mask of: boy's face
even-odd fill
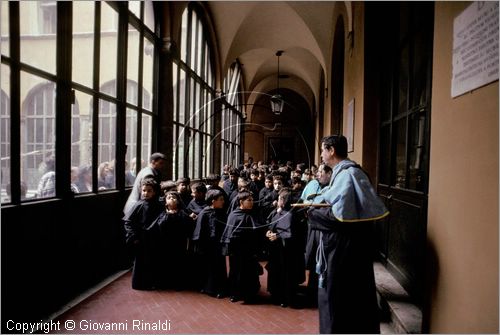
[[[272,188],[273,186],[273,181],[271,180],[266,179],[265,182],[265,187],[268,188]]]
[[[238,180],[239,177],[236,175],[230,175],[229,180],[230,178],[230,180],[233,184],[237,184]]]
[[[273,185],[274,185],[274,189],[277,191],[281,190],[282,186],[282,182],[279,180],[274,180]]]
[[[188,190],[188,185],[185,183],[180,183],[177,187],[177,191],[180,193],[190,192]]]
[[[237,186],[238,184],[238,188],[240,188],[248,186],[248,182],[244,179],[243,178],[239,178],[238,181]]]
[[[277,206],[281,208],[283,208],[285,204],[284,198],[281,196],[278,197],[278,202]]]
[[[224,196],[220,195],[222,196],[220,196],[213,200],[212,204],[213,208],[218,209],[220,209],[224,207]]]
[[[325,172],[322,165],[320,167],[317,174],[317,179],[320,185],[327,185],[330,181],[331,176],[331,172],[329,173]]]
[[[257,174],[251,174],[250,177],[252,181],[254,181],[258,180],[259,175]]]
[[[154,197],[155,193],[153,187],[149,185],[143,185],[141,191],[141,195],[144,200],[148,201],[152,199]]]
[[[205,195],[201,192],[195,190],[197,189],[192,189],[192,193],[191,194],[194,199],[199,200],[203,199]]]
[[[243,200],[240,200],[240,208],[246,210],[244,209],[248,210],[253,208],[253,198],[251,197],[248,198]]]
[[[167,195],[165,200],[166,202],[166,207],[169,208],[177,208],[178,203],[177,198],[177,197],[171,194],[170,194],[168,195]]]

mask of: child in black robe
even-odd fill
[[[193,221],[192,224],[193,229],[194,229],[198,215],[207,205],[205,198],[207,191],[206,185],[202,182],[197,182],[191,185],[191,194],[192,200],[188,203],[185,211]],[[200,278],[197,276],[199,268],[204,265],[197,263],[200,261],[198,256],[197,258],[194,251],[192,236],[194,231],[190,231],[186,259],[186,263],[192,265],[187,268],[187,286],[194,289],[200,289]]]
[[[230,266],[229,275],[229,281],[231,298],[231,302],[235,302],[242,299],[246,303],[250,303],[255,302],[260,287],[259,276],[261,274],[262,269],[257,259],[259,233],[261,232],[258,222],[252,214],[253,198],[251,192],[242,192],[238,194],[240,206],[230,213],[221,240],[223,244],[223,255],[229,255],[229,262]]]
[[[186,211],[190,217],[196,220],[197,216],[207,205],[207,203],[205,199],[207,191],[207,186],[203,183],[199,182],[192,185],[191,188],[192,194],[191,192],[192,199],[187,206]]]
[[[206,195],[206,201],[208,205],[199,213],[192,239],[195,244],[194,250],[197,256],[197,264],[199,264],[198,272],[201,283],[201,288],[202,292],[214,297],[220,298],[224,297],[227,291],[227,278],[226,259],[222,252],[222,246],[220,240],[225,226],[226,218],[224,212],[224,192],[216,189],[210,189]]]
[[[260,214],[262,222],[264,222],[273,209],[272,204],[274,200],[273,185],[273,175],[267,175],[265,180],[264,187],[260,190],[259,195],[259,200],[258,205],[260,210]]]
[[[175,191],[168,191],[165,197],[165,210],[159,215],[154,224],[160,235],[160,242],[158,254],[160,258],[159,267],[158,285],[162,288],[172,288],[180,290],[185,288],[186,272],[186,258],[188,237],[192,231],[192,220],[181,207],[181,199],[179,193]]]
[[[144,178],[141,184],[141,199],[134,204],[130,211],[126,213],[123,219],[126,233],[126,243],[133,248],[134,256],[134,264],[132,274],[132,288],[138,290],[150,290],[155,288],[155,281],[157,264],[156,263],[156,249],[158,245],[158,238],[157,231],[152,229],[151,225],[161,211],[162,207],[158,200],[158,186],[155,180],[151,178]]]
[[[190,183],[191,181],[189,177],[183,177],[185,178],[180,178],[176,181],[177,191],[179,194],[181,201],[179,208],[185,209],[188,205],[192,199],[192,196],[190,190]]]
[[[300,242],[301,236],[297,236],[298,219],[290,209],[290,205],[291,195],[290,190],[285,188],[279,192],[278,204],[276,209],[268,217],[269,230],[266,232],[266,236],[269,240],[269,260],[266,266],[268,273],[268,290],[272,296],[272,300],[283,307],[290,305],[296,304],[295,296],[297,291],[298,285],[305,280],[305,275],[303,250]]]

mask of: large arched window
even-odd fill
[[[118,155],[117,145],[125,145],[125,175],[119,177],[125,179],[125,186],[131,186],[130,178],[125,177],[131,169],[135,175],[136,166],[131,163],[137,161],[140,169],[140,161],[147,162],[152,151],[153,141],[152,135],[156,114],[153,110],[153,95],[155,44],[155,35],[151,30],[154,26],[152,2],[142,2],[114,3],[74,2],[74,13],[79,13],[81,20],[73,20],[73,60],[76,64],[73,68],[73,76],[76,98],[86,108],[80,114],[80,139],[73,133],[74,143],[79,143],[78,147],[73,148],[72,167],[92,166],[92,172],[98,174],[97,190],[113,189],[117,186],[115,163]],[[120,47],[121,36],[126,36],[127,43],[126,72],[116,72],[121,56]],[[129,6],[126,18],[128,24],[126,29],[119,29],[120,14],[119,6]],[[97,39],[100,46],[100,54],[98,60],[91,57],[80,57],[79,54],[93,50]],[[120,116],[125,118],[125,135],[122,142],[117,131]],[[99,172],[106,163],[109,171],[105,177]],[[78,69],[92,67],[95,72],[78,71]],[[125,92],[119,91],[120,82],[125,82]],[[92,79],[99,76],[99,87],[93,87],[97,83]],[[100,30],[96,30],[96,21],[99,17]],[[125,106],[123,113],[118,106]],[[95,67],[99,63],[99,72]],[[74,153],[79,149],[79,154]]]
[[[174,105],[174,113],[173,117],[174,125],[173,139],[174,143],[173,178],[188,176],[196,179],[204,177],[212,171],[212,142],[214,135],[214,109],[213,105],[215,81],[211,48],[208,41],[206,27],[194,5],[190,4],[183,13],[182,20],[181,51],[181,60],[174,60],[173,71]]]
[[[70,189],[76,193],[95,192],[101,189],[97,176],[99,163],[106,161],[111,162],[112,178],[106,189],[124,186],[127,161],[137,156],[147,160],[155,144],[152,137],[157,111],[153,110],[156,46],[159,40],[155,30],[152,1],[122,2],[105,2],[83,1],[61,2],[45,1],[1,2],[1,89],[10,97],[5,100],[2,94],[1,136],[2,203],[9,201],[15,205],[35,197],[42,177],[55,157],[54,180],[49,183],[50,190],[42,194],[41,198],[66,197]],[[7,199],[7,184],[13,184],[11,199]],[[84,172],[82,183],[77,177],[80,172]],[[11,44],[19,51],[12,53]],[[71,173],[71,180],[65,177]]]
[[[234,62],[229,69],[224,81],[224,88],[225,100],[222,113],[222,121],[221,136],[222,144],[221,165],[223,166],[227,164],[234,166],[238,166],[240,162],[241,152],[241,140],[242,116],[246,115],[245,106],[242,101],[242,95],[240,91],[241,83],[241,67],[239,62]]]

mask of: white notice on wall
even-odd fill
[[[495,1],[492,2],[484,1],[473,3],[454,19],[453,36],[453,71],[451,95],[454,97],[499,79],[499,2]]]

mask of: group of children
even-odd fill
[[[269,174],[262,180],[258,170],[250,170],[247,178],[236,169],[231,169],[226,180],[222,183],[218,175],[210,175],[204,183],[198,182],[191,185],[189,178],[182,178],[175,182],[162,182],[160,186],[152,178],[145,178],[142,182],[142,197],[123,218],[126,234],[126,242],[133,250],[135,258],[132,276],[132,288],[141,290],[160,289],[186,289],[186,285],[217,298],[230,297],[231,302],[253,303],[257,298],[260,287],[259,277],[264,271],[259,261],[267,260],[268,283],[267,288],[271,295],[273,302],[284,307],[296,304],[297,288],[305,279],[305,260],[304,255],[307,236],[307,224],[303,215],[291,207],[292,203],[299,202],[304,182],[295,187],[292,176],[277,172]],[[229,274],[226,265],[226,255],[229,260]]]

